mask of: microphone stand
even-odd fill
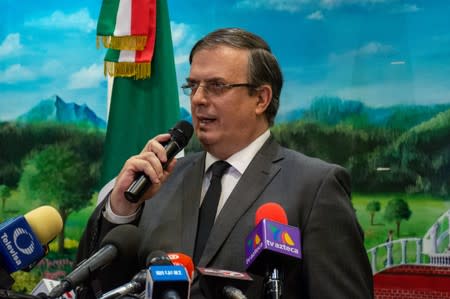
[[[282,290],[283,286],[282,282],[283,278],[282,271],[275,267],[268,269],[266,277],[264,281],[264,287],[265,299],[281,299],[282,297]]]

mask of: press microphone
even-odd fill
[[[167,162],[163,163],[163,169],[165,169],[173,158],[187,145],[193,133],[193,127],[189,122],[182,120],[169,130],[171,137],[165,146],[166,153],[167,157]],[[152,183],[148,176],[143,173],[139,173],[137,178],[124,193],[127,200],[133,203],[137,203],[142,196],[151,185]]]
[[[147,267],[155,265],[172,265],[172,263],[167,255],[162,251],[154,251],[148,255],[146,259],[146,268],[138,272],[131,280],[131,281],[116,288],[104,294],[97,299],[111,299],[120,297],[121,298],[126,295],[133,294],[141,293],[145,288],[147,276]]]
[[[271,202],[265,204],[258,208],[255,217],[255,227],[251,233],[247,236],[245,245],[246,251],[246,269],[250,273],[265,277],[264,284],[264,291],[266,298],[276,299],[282,296],[284,269],[287,267],[293,267],[300,262],[301,256],[300,231],[297,227],[287,225],[287,217],[285,211],[279,204]]]
[[[48,295],[60,282],[55,280],[43,278],[33,289],[30,294],[36,296],[43,298],[48,298],[47,294]],[[73,291],[68,291],[58,298],[61,299],[71,299],[75,298],[75,292]]]
[[[173,265],[168,256],[164,254],[165,257],[156,259],[156,258],[153,259],[164,261],[164,263],[150,265],[147,271],[147,276],[145,296],[146,299],[184,299],[189,298],[190,290],[190,282],[186,268],[180,265]],[[150,255],[147,260],[148,262],[150,259]],[[170,264],[166,264],[168,260]]]
[[[93,255],[86,260],[82,262],[57,285],[49,294],[50,299],[59,297],[66,292],[72,290],[77,286],[89,279],[94,272],[106,266],[116,259],[118,263],[128,264],[130,260],[136,260],[137,251],[136,249],[139,243],[140,235],[137,227],[129,224],[124,224],[116,227],[107,233],[101,243],[101,248]]]
[[[243,293],[250,285],[253,281],[251,277],[246,273],[220,269],[197,267],[198,273],[200,275],[199,282],[203,295],[208,299],[246,299],[247,297]]]
[[[0,224],[0,287],[4,289],[9,289],[15,281],[8,274],[21,270],[30,270],[47,252],[47,244],[51,241],[62,231],[63,223],[61,216],[56,209],[50,206],[42,206],[29,212],[23,216],[19,216],[8,220]]]
[[[182,253],[168,253],[167,255],[172,263],[173,265],[177,265],[184,266],[188,274],[191,281],[192,281],[194,275],[194,271],[195,271],[193,262],[191,257]]]

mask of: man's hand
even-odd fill
[[[168,177],[172,171],[176,163],[176,159],[173,159],[164,171],[162,166],[167,160],[166,152],[164,146],[161,144],[170,140],[170,134],[167,133],[159,135],[148,141],[146,145],[140,154],[130,157],[125,163],[116,180],[115,186],[111,194],[110,202],[112,210],[116,215],[126,216],[135,212],[145,199],[149,199],[157,193],[163,183]],[[136,173],[142,172],[146,174],[150,179],[152,183],[151,186],[137,203],[131,203],[125,198],[124,193],[136,178]]]

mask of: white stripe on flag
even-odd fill
[[[132,50],[121,50],[120,53],[119,57],[118,62],[135,62],[135,59],[136,51]]]
[[[120,0],[118,10],[116,18],[116,24],[114,32],[114,36],[127,36],[131,35],[131,16],[132,0]]]

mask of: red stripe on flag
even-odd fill
[[[151,16],[150,15],[150,9],[152,0],[132,0],[131,3],[131,35],[147,35],[148,33],[149,24]]]
[[[156,0],[146,0],[150,2],[149,11],[149,22],[147,30],[148,30],[147,37],[147,42],[144,50],[140,51],[136,51],[135,57],[135,61],[138,63],[147,62],[151,61],[154,53],[154,49],[156,33]]]

